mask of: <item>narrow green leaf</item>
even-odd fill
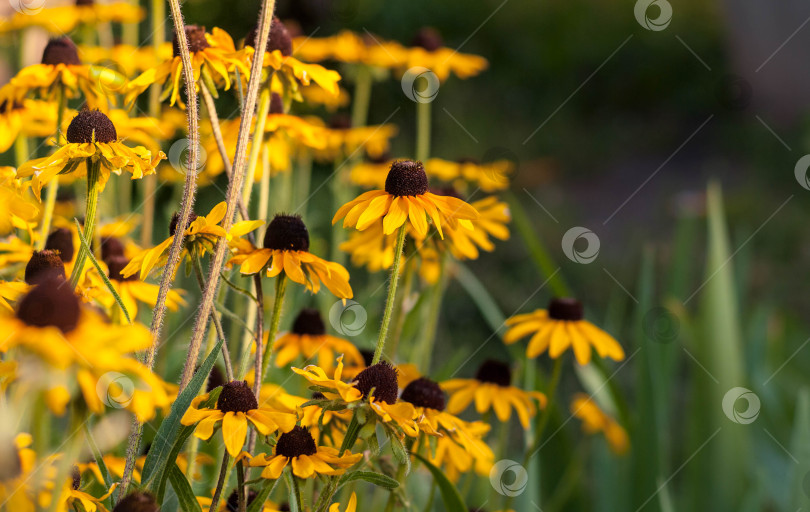
[[[100,473],[101,473],[104,485],[106,489],[110,489],[113,485],[113,481],[105,462],[102,454],[97,445],[90,429],[89,423],[85,421],[84,426],[87,441],[90,447]],[[109,505],[112,498],[108,497],[106,501]]]
[[[185,512],[201,512],[201,508],[195,496],[190,484],[183,473],[174,461],[169,472],[169,479],[180,504],[181,509]]]
[[[114,298],[116,302],[122,311],[128,323],[132,325],[132,321],[127,310],[118,294],[104,271],[96,259],[83,233],[80,225],[78,219],[74,218],[74,220],[82,246],[86,249],[88,257],[97,270],[101,278]]]
[[[366,471],[357,471],[345,474],[338,482],[338,488],[352,481],[358,480],[362,480],[383,488],[392,489],[399,487],[399,482],[391,477],[378,473]]]
[[[219,340],[211,352],[194,375],[186,388],[180,394],[172,405],[170,414],[164,419],[159,428],[145,461],[142,473],[142,482],[146,483],[151,481],[156,474],[163,472],[169,460],[169,456],[172,451],[181,429],[180,420],[208,377],[222,348],[223,340]]]
[[[424,464],[431,473],[439,489],[447,512],[467,512],[468,510],[459,492],[444,474],[443,472],[419,454],[413,453],[412,455]]]
[[[265,484],[259,492],[256,497],[247,508],[247,512],[258,512],[262,510],[266,501],[281,480],[280,478],[273,481],[263,480]]]
[[[400,438],[395,433],[389,433],[390,444],[395,458],[400,464],[406,466],[406,474],[410,472],[411,465],[410,464],[410,458],[406,449]]]

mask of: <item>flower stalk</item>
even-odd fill
[[[406,224],[403,224],[398,231],[395,253],[391,274],[387,299],[383,318],[375,350],[372,362],[372,364],[378,363],[381,358],[390,323],[395,300],[400,271],[402,255],[405,238],[405,228]]]
[[[99,189],[99,183],[101,163],[100,159],[86,158],[87,174],[87,193],[85,218],[83,234],[88,243],[92,243],[94,235],[95,223],[97,212]],[[88,254],[88,246],[82,245],[79,250],[73,270],[70,279],[71,287],[75,289],[81,276]]]
[[[257,359],[256,364],[263,367],[262,373],[256,376],[263,378],[267,375],[274,342],[276,336],[278,332],[282,308],[286,290],[287,283],[287,279],[284,274],[280,274],[277,278],[274,304],[273,311],[267,336],[268,340],[262,356],[259,356],[261,349],[261,341],[257,347]],[[257,382],[261,382],[260,378]]]
[[[37,244],[37,250],[43,250],[49,233],[56,201],[59,183],[59,177],[54,177],[48,184],[46,192],[46,199],[41,222],[39,237]],[[64,84],[60,84],[58,88],[57,117],[57,124],[55,137],[57,145],[62,142],[61,132],[67,100],[65,88]],[[27,160],[28,152],[26,147],[25,158]]]

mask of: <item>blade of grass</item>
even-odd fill
[[[87,256],[98,272],[101,278],[114,298],[124,315],[128,323],[132,324],[129,314],[120,297],[95,257],[83,233],[78,219],[74,218],[74,220],[82,246],[86,248]]]

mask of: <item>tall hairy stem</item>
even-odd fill
[[[244,105],[245,109],[241,121],[233,165],[232,176],[227,193],[227,209],[221,225],[226,232],[231,228],[243,181],[247,146],[261,82],[263,51],[266,46],[276,0],[264,0],[260,17],[259,36],[256,46],[259,50],[254,56]],[[181,392],[191,379],[202,339],[205,333],[208,316],[213,306],[213,302],[219,285],[220,273],[223,266],[227,248],[227,241],[224,236],[218,242],[211,260],[207,283],[193,328],[188,356],[182,374],[179,388]]]
[[[181,57],[186,86],[189,147],[186,175],[178,225],[187,226],[194,201],[197,186],[196,177],[199,143],[197,92],[192,64],[179,0],[169,0],[173,22]],[[172,284],[173,270],[178,265],[184,237],[176,235],[169,249],[168,258],[161,280],[151,326],[152,345],[148,350],[144,362],[150,369],[154,366],[155,356],[165,314],[167,296]],[[135,419],[128,444],[125,468],[118,494],[119,498],[125,496],[132,474],[142,435],[143,425]],[[201,317],[207,322],[208,311]]]

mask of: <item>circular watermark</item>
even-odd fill
[[[600,239],[594,232],[587,228],[579,226],[568,229],[562,238],[562,249],[567,258],[577,263],[584,264],[588,264],[594,261],[598,256],[600,249]],[[579,240],[584,240],[587,245],[583,248],[574,247]]]
[[[503,459],[495,463],[491,469],[489,476],[490,482],[495,491],[504,496],[511,497],[518,496],[523,493],[528,484],[528,471],[519,463],[509,459]]]
[[[118,71],[114,65],[91,65],[89,69],[91,79],[94,80],[98,89],[106,94],[121,94],[125,92],[127,81],[125,76]]]
[[[481,161],[484,168],[484,172],[489,179],[498,184],[505,186],[516,177],[520,162],[516,154],[506,147],[497,146],[488,149],[483,155]]]
[[[127,407],[132,401],[135,386],[131,379],[122,373],[112,371],[104,374],[99,378],[96,387],[97,394],[104,404],[110,407],[120,409]]]
[[[22,14],[29,15],[34,15],[40,12],[44,8],[45,0],[9,0],[9,3],[14,10]]]
[[[722,401],[722,407],[723,411],[728,418],[735,423],[742,424],[749,424],[754,422],[759,415],[761,404],[759,397],[752,391],[743,387],[734,387],[725,394]],[[745,409],[741,410],[737,406],[739,400],[743,400],[746,402]]]
[[[732,74],[728,74],[721,77],[716,87],[716,97],[719,103],[726,109],[732,111],[740,111],[745,109],[750,105],[753,95],[753,89],[750,83],[742,77]]]
[[[642,322],[642,328],[645,336],[650,340],[659,343],[670,343],[678,338],[680,331],[680,322],[679,318],[666,308],[661,306],[650,309],[644,316]]]
[[[335,331],[346,336],[356,336],[363,332],[366,325],[368,316],[365,308],[356,301],[350,300],[343,301],[339,300],[334,303],[329,311],[329,317],[330,323]]]
[[[429,103],[433,101],[438,94],[440,86],[440,82],[437,76],[429,69],[421,66],[417,66],[409,69],[405,72],[401,80],[401,86],[404,93],[410,100],[419,103]]]
[[[800,185],[806,190],[810,190],[810,179],[808,179],[808,169],[810,169],[810,153],[801,157],[796,163],[794,170],[794,174],[796,179]]]
[[[169,150],[168,159],[173,168],[178,172],[184,175],[189,172],[190,165],[189,163],[190,151],[189,151],[191,143],[189,139],[185,138],[173,143]],[[197,148],[197,158],[196,165],[194,169],[194,174],[199,174],[202,170],[205,164],[207,157],[207,153],[203,147],[198,143]]]
[[[664,31],[669,25],[673,16],[673,10],[671,4],[666,0],[638,0],[634,7],[634,14],[637,21],[641,26],[647,30],[654,31]],[[654,14],[657,9],[657,16],[651,18],[650,13]]]

